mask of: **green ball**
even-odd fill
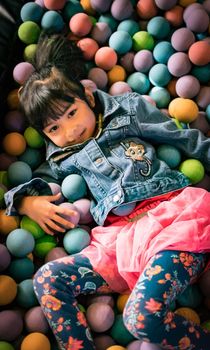
[[[4,197],[5,192],[6,192],[4,188],[0,187],[0,208],[3,208],[5,206]]]
[[[39,238],[44,236],[45,234],[45,233],[42,229],[35,221],[31,219],[27,216],[23,216],[20,223],[20,227],[28,231],[33,235],[34,239],[39,239]]]
[[[0,350],[15,350],[15,348],[9,343],[5,341],[0,341]]]
[[[199,160],[193,159],[187,159],[180,164],[179,169],[186,177],[188,177],[192,184],[196,184],[201,181],[204,177],[205,173],[205,170],[203,165]]]
[[[153,50],[155,43],[153,36],[146,31],[139,31],[134,34],[132,38],[133,40],[133,49],[136,51],[143,50],[141,49]]]
[[[18,36],[20,40],[26,44],[30,44],[37,43],[41,31],[38,24],[32,21],[25,21],[19,26],[18,31]]]
[[[109,333],[110,333],[110,336],[115,340],[117,344],[124,346],[126,346],[135,339],[132,335],[126,328],[124,324],[122,314],[117,314],[119,315],[116,315],[114,323]]]
[[[29,147],[30,146],[32,148],[40,148],[44,145],[44,141],[43,137],[39,134],[37,130],[32,127],[27,127],[25,131],[24,132],[24,136]]]
[[[57,246],[57,241],[55,237],[53,236],[46,235],[36,240],[34,251],[34,253],[36,256],[40,258],[44,258],[48,253],[50,251]]]
[[[11,186],[10,185],[7,173],[8,172],[3,170],[1,171],[0,172],[0,183],[7,187]]]
[[[37,46],[37,44],[29,44],[31,45],[27,45],[24,50],[23,53],[24,60],[28,62],[32,62],[36,52]]]

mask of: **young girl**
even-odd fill
[[[170,169],[166,163],[157,158],[155,146],[159,144],[173,145],[180,149],[184,156],[198,159],[206,166],[206,170],[210,172],[210,139],[206,138],[196,129],[178,129],[174,122],[136,93],[128,93],[122,96],[110,96],[105,92],[97,90],[93,92],[81,85],[79,78],[81,65],[74,65],[75,59],[69,58],[69,41],[58,36],[52,38],[46,38],[39,43],[34,64],[35,69],[20,91],[20,104],[30,124],[45,136],[46,144],[46,158],[56,179],[61,182],[68,174],[75,173],[81,175],[85,180],[92,196],[91,214],[98,225],[91,231],[91,244],[79,253],[47,263],[39,269],[34,278],[34,288],[47,319],[57,339],[60,349],[80,349],[91,350],[95,349],[87,323],[78,306],[76,297],[83,294],[115,292],[122,293],[128,291],[130,295],[123,313],[124,325],[135,338],[158,344],[165,349],[186,349],[205,350],[209,349],[210,335],[199,326],[192,323],[170,310],[170,305],[204,270],[210,250],[210,214],[209,210],[210,194],[204,189],[191,187],[189,179],[179,171]],[[72,214],[72,212],[55,204],[60,195],[42,195],[44,189],[50,193],[48,183],[40,178],[34,178],[29,182],[9,191],[5,196],[8,214],[26,215],[37,222],[49,235],[56,231],[62,232],[74,226],[63,218],[63,214]]]

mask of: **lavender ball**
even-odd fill
[[[93,39],[97,41],[97,43],[102,45],[102,44],[106,43],[109,38],[110,37],[112,32],[111,29],[107,23],[103,22],[97,22],[93,27],[91,32],[90,35]]]
[[[28,62],[20,62],[14,67],[13,72],[13,77],[15,81],[21,85],[25,82],[34,71],[34,68],[32,64]]]
[[[90,69],[88,75],[88,79],[92,80],[97,86],[97,88],[102,89],[102,90],[106,87],[108,82],[108,78],[106,73],[102,68],[96,67],[94,67]]]
[[[90,0],[91,7],[95,10],[97,11],[95,12],[101,13],[108,12],[109,9],[112,2],[112,0],[105,0],[107,1],[101,0]]]
[[[177,1],[178,0],[155,0],[155,3],[158,8],[165,11],[170,9],[176,5]]]
[[[128,52],[120,58],[120,63],[125,70],[129,73],[130,73],[134,72],[135,68],[134,70],[134,64],[133,64],[135,53],[131,51],[129,52]]]
[[[151,67],[153,66],[154,62],[154,60],[152,52],[148,50],[144,49],[139,51],[135,54],[133,61],[134,68],[138,71],[144,73],[148,72]]]
[[[62,217],[71,222],[76,226],[78,225],[80,218],[80,214],[76,206],[75,207],[72,203],[66,202],[62,203],[58,206],[72,210],[74,210],[76,214],[77,215],[62,215]]]
[[[116,82],[112,84],[109,90],[109,94],[113,96],[116,95],[120,95],[124,93],[131,92],[132,92],[132,90],[128,83],[121,81],[117,82]]]
[[[111,15],[116,19],[120,21],[121,21],[130,17],[133,13],[133,7],[130,1],[131,0],[114,0],[111,6]]]
[[[171,38],[171,43],[173,47],[176,51],[187,51],[191,45],[195,42],[195,36],[192,31],[188,28],[183,27],[176,30],[173,34]]]
[[[199,93],[200,89],[200,83],[198,79],[192,75],[184,75],[177,80],[175,88],[178,96],[184,98],[189,98],[189,99],[193,98]]]
[[[169,58],[167,66],[168,66],[168,69],[171,74],[176,77],[180,77],[190,72],[191,66],[192,66],[187,54],[182,52],[178,52],[176,53],[175,53]]]
[[[209,16],[207,12],[203,9],[196,9],[196,11],[192,11],[190,15],[190,16],[187,17],[185,21],[186,25],[186,27],[196,33],[201,33],[205,32],[208,28],[209,24]]]
[[[209,104],[210,104],[210,86],[202,86],[199,92],[199,93],[196,98],[196,102],[200,108],[205,109],[206,109]]]

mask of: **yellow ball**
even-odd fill
[[[1,209],[3,210],[0,210],[0,232],[1,234],[6,235],[10,233],[13,230],[18,228],[20,223],[20,219],[19,216],[8,216],[5,214],[5,210]]]
[[[112,69],[107,72],[108,80],[109,84],[111,85],[116,82],[121,81],[125,81],[126,77],[126,73],[125,69],[122,66],[118,65],[114,65]]]
[[[92,8],[91,4],[91,1],[89,0],[80,0],[80,4],[83,8],[85,12],[89,15],[93,15],[97,12]]]
[[[17,285],[14,279],[7,275],[1,275],[0,278],[0,305],[7,305],[11,303],[15,298],[17,293]]]
[[[21,350],[50,350],[51,348],[50,342],[48,338],[43,334],[38,332],[34,332],[32,333],[31,333],[24,338],[21,344]]]
[[[193,309],[186,307],[181,307],[177,309],[176,309],[175,313],[181,316],[182,316],[189,321],[190,321],[196,324],[200,325],[200,318],[198,314]]]
[[[14,90],[10,91],[7,97],[7,104],[10,110],[18,109],[19,105],[19,101],[18,92],[19,89],[12,89]]]
[[[123,295],[119,295],[117,299],[116,305],[119,312],[122,313],[124,309],[126,303],[129,297],[129,294],[121,294]]]
[[[179,5],[183,7],[186,7],[196,2],[196,0],[179,0],[178,6]]]
[[[121,346],[115,345],[112,346],[107,348],[106,350],[125,350],[127,349]]]
[[[190,99],[186,99],[179,97],[174,99],[169,103],[168,110],[170,116],[177,119],[178,121],[186,123],[190,123],[194,121],[197,118],[199,110],[197,105],[194,101]]]

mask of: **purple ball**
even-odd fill
[[[134,62],[135,53],[133,52],[128,52],[120,58],[120,63],[127,72],[130,73],[134,72],[135,68],[134,67],[133,60]]]
[[[0,171],[6,171],[11,164],[16,161],[17,161],[17,157],[15,156],[7,155],[9,154],[2,152],[4,153],[0,153]]]
[[[11,256],[8,249],[7,248],[4,244],[0,244],[0,272],[5,270],[9,265],[11,261]]]
[[[192,75],[184,75],[177,80],[175,88],[176,90],[176,92],[179,97],[186,98],[190,99],[193,98],[199,93],[200,89],[200,83],[198,79]]]
[[[142,343],[142,341],[140,340],[136,340],[132,341],[132,342],[128,344],[126,349],[129,350],[139,350]]]
[[[174,76],[176,77],[180,77],[190,72],[191,66],[192,66],[187,54],[183,52],[177,52],[170,56],[170,57],[167,64],[169,72]]]
[[[97,43],[101,45],[107,42],[112,33],[111,29],[107,23],[103,22],[97,22],[93,28],[90,34],[90,35],[93,39],[97,41]]]
[[[208,12],[209,15],[210,13],[210,0],[205,0],[202,5],[203,5],[204,9]]]
[[[189,16],[185,19],[186,27],[196,33],[201,33],[205,32],[208,28],[209,24],[209,16],[207,12],[202,8],[203,9],[196,9],[196,11],[192,11]]]
[[[54,248],[49,251],[45,257],[45,263],[47,263],[54,260],[62,258],[68,256],[68,255],[63,247],[56,247]]]
[[[118,81],[118,82],[113,83],[110,88],[109,90],[109,94],[113,96],[115,95],[119,95],[123,94],[127,92],[132,92],[132,90],[128,83],[122,81]]]
[[[178,0],[155,0],[155,3],[159,9],[166,11],[170,9],[176,5],[177,1]]]
[[[6,341],[14,341],[21,333],[23,329],[23,320],[20,312],[13,310],[5,310],[0,312],[0,339]]]
[[[176,51],[187,51],[191,45],[195,42],[195,36],[192,31],[188,28],[183,27],[176,30],[174,32],[171,38],[171,43],[173,47]]]
[[[140,72],[144,73],[148,72],[151,67],[153,66],[154,62],[154,60],[152,52],[148,50],[144,49],[137,52],[134,57],[133,64],[136,70]]]
[[[184,9],[183,16],[184,21],[185,21],[190,17],[193,12],[199,9],[203,9],[203,6],[201,4],[197,3],[192,3],[194,4],[191,4]]]
[[[93,80],[88,79],[83,79],[80,81],[83,86],[89,88],[93,93],[97,88],[96,84],[92,81]]]
[[[11,110],[7,112],[4,117],[4,125],[7,130],[11,132],[18,132],[23,133],[26,127],[27,122],[24,116],[20,111],[16,110]]]
[[[100,13],[107,12],[109,10],[112,0],[105,0],[107,1],[101,0],[90,0],[91,7],[95,10]]]
[[[208,133],[210,129],[210,125],[206,117],[206,113],[203,111],[199,111],[198,114],[197,118],[191,123],[190,124],[190,128],[200,129],[199,130],[204,133],[202,134],[206,134]]]
[[[56,183],[51,182],[47,184],[50,186],[53,196],[54,195],[55,195],[59,193],[61,193],[61,187],[60,185]],[[63,195],[61,195],[61,198],[54,203],[57,205],[63,203],[65,199]]]
[[[140,350],[161,350],[160,346],[156,345],[156,344],[143,341],[140,347]]]
[[[111,13],[114,18],[120,21],[124,20],[125,19],[130,18],[133,13],[134,10],[132,5],[130,1],[131,0],[114,0],[111,6]]]
[[[24,83],[34,71],[35,70],[32,64],[28,62],[20,62],[14,67],[13,72],[13,77],[15,81],[21,85],[24,84]]]
[[[199,93],[196,98],[196,102],[200,108],[205,109],[206,109],[209,104],[210,104],[210,86],[202,86],[199,92]]]
[[[103,90],[107,85],[108,81],[108,77],[106,72],[101,68],[97,67],[94,67],[90,69],[88,75],[88,79],[92,80],[97,86],[97,88],[101,89]]]
[[[35,4],[36,3],[42,7],[45,8],[44,1],[45,0],[35,0]]]
[[[26,328],[29,333],[34,332],[39,332],[45,334],[49,331],[49,326],[44,314],[40,306],[36,306],[31,308],[25,313],[24,320],[25,326]]]
[[[79,224],[88,224],[92,222],[93,220],[93,218],[90,212],[91,201],[89,199],[83,198],[78,200],[74,202],[73,203],[73,204],[77,209],[80,215]]]
[[[63,217],[67,220],[71,222],[76,226],[78,225],[80,218],[80,214],[76,206],[71,203],[67,202],[63,202],[65,203],[62,203],[58,206],[62,207],[72,210],[74,210],[76,213],[76,215],[62,215],[62,217]]]
[[[103,334],[101,334],[97,336],[94,339],[94,343],[96,347],[96,350],[106,350],[110,347],[116,344],[114,340],[109,335]]]

